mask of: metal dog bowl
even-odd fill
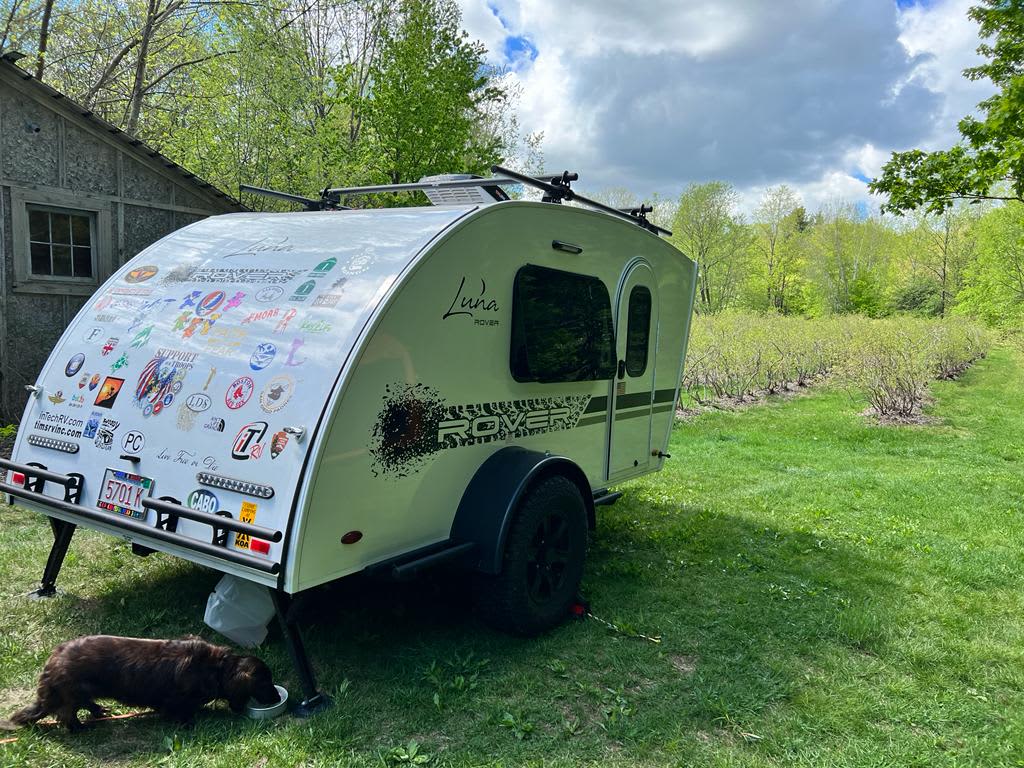
[[[288,696],[288,692],[283,686],[274,684],[280,698],[279,702],[266,707],[259,706],[253,699],[250,699],[246,708],[246,713],[250,718],[260,720],[272,719],[284,713],[287,708]]]

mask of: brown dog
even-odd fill
[[[265,707],[280,701],[269,669],[258,657],[236,655],[228,647],[214,645],[194,636],[176,640],[154,640],[96,635],[83,637],[63,643],[52,652],[40,676],[36,703],[13,714],[10,721],[16,725],[33,723],[51,713],[59,722],[72,731],[82,726],[76,714],[83,707],[95,718],[105,715],[105,710],[96,703],[96,699],[111,698],[131,706],[150,707],[166,717],[181,722],[189,722],[200,707],[216,699],[226,699],[234,712],[241,713],[250,697]]]

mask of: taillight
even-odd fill
[[[266,541],[257,539],[252,539],[250,543],[250,550],[256,552],[263,554],[269,554],[270,543]]]
[[[14,471],[11,473],[10,480],[11,484],[24,487],[26,481],[26,477],[24,473]]]

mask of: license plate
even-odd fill
[[[97,504],[99,508],[124,515],[136,519],[143,519],[146,515],[146,510],[142,505],[142,500],[151,494],[153,486],[153,479],[115,469],[107,468],[105,472]]]

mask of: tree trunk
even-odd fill
[[[54,0],[46,0],[43,11],[40,33],[38,51],[37,64],[35,76],[37,79],[42,80],[45,66],[45,56],[47,48],[50,22]]]
[[[149,0],[145,24],[141,34],[131,94],[129,100],[129,110],[126,122],[125,131],[134,137],[137,133],[145,89],[145,80],[147,68],[149,48],[159,10],[159,0]]]

